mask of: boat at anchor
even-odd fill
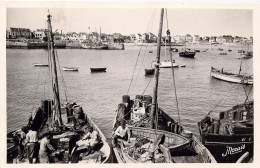
[[[223,71],[223,69],[221,70],[217,69],[213,67],[211,67],[211,71],[210,76],[214,78],[229,82],[243,84],[253,85],[253,76],[249,76],[245,75],[235,74]]]
[[[63,71],[78,71],[79,68],[77,67],[62,67]]]

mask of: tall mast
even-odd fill
[[[159,74],[159,68],[160,60],[161,44],[162,28],[163,22],[164,10],[162,7],[161,12],[159,28],[157,43],[157,54],[156,58],[155,73],[155,82],[153,95],[152,104],[150,119],[151,119],[151,123],[150,128],[153,129],[154,127],[154,116],[156,112],[157,106],[157,96],[158,90]]]
[[[55,56],[54,43],[54,34],[52,33],[51,18],[52,17],[49,13],[47,17],[48,18],[49,34],[48,41],[50,45],[51,49],[51,53],[53,61],[53,71],[55,76],[54,77],[54,81],[53,88],[54,96],[55,108],[54,120],[57,120],[60,127],[62,125],[61,112],[60,101],[59,92],[59,88],[57,74],[56,60]]]
[[[101,25],[100,27],[100,31],[99,35],[100,33],[99,38],[99,42],[101,42]]]

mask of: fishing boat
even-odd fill
[[[172,48],[172,52],[178,52],[178,49],[176,48]]]
[[[122,95],[122,102],[118,106],[117,113],[113,124],[113,128],[112,136],[122,121],[125,122],[131,133],[129,142],[119,139],[117,144],[112,144],[115,155],[119,163],[196,163],[198,162],[215,163],[216,161],[209,151],[207,150],[191,132],[184,130],[179,121],[177,122],[172,118],[158,106],[157,100],[158,84],[159,76],[160,54],[161,40],[164,9],[161,9],[161,13],[159,30],[157,42],[157,52],[155,68],[155,83],[153,97],[149,95],[136,95],[134,99],[131,99],[129,95]],[[168,30],[167,34],[170,38],[170,33]]]
[[[166,43],[166,37],[165,40],[164,44],[165,48],[164,47],[165,51],[164,54],[165,52],[165,59],[163,62],[162,60],[159,66],[161,68],[172,68],[170,67],[178,68],[179,66],[180,65],[176,63],[174,59],[172,61],[168,59],[167,60],[167,55],[166,48],[167,50]],[[156,63],[155,61],[154,63]]]
[[[62,67],[63,71],[78,71],[79,68],[77,67]]]
[[[235,162],[245,162],[245,155],[249,155],[246,157],[252,159],[253,155],[254,133],[254,121],[253,117],[254,107],[254,101],[249,101],[244,103],[234,106],[230,109],[225,111],[220,112],[218,118],[214,118],[209,115],[202,119],[198,124],[199,129],[202,143],[208,148],[218,162],[234,163]]]
[[[149,69],[145,69],[145,75],[154,75],[155,69],[153,68]]]
[[[214,78],[229,82],[243,84],[253,85],[253,76],[241,75],[240,76],[241,67],[239,73],[240,74],[235,74],[223,71],[223,69],[220,70],[213,67],[211,67],[211,71],[210,76]]]
[[[196,52],[185,50],[180,52],[179,53],[180,58],[181,57],[194,58],[196,53]]]
[[[223,52],[219,53],[219,55],[227,55],[227,53],[226,52]]]
[[[175,63],[175,60],[172,61],[168,60],[164,60],[166,61],[162,61],[159,66],[161,68],[172,68],[170,67],[178,68],[179,66],[179,64]]]
[[[83,43],[82,48],[87,49],[94,49],[99,50],[108,49],[108,45],[104,44],[96,43],[92,43],[90,44],[84,44]]]
[[[48,67],[50,65],[46,64],[37,63],[33,65],[36,67]]]
[[[36,110],[29,118],[27,123],[24,128],[26,133],[28,129],[35,131],[37,131],[39,142],[35,142],[37,146],[47,134],[51,134],[53,137],[50,141],[53,147],[57,150],[50,155],[50,163],[104,163],[108,162],[111,151],[107,141],[104,135],[91,118],[84,112],[82,107],[75,102],[74,103],[66,102],[63,107],[61,104],[58,81],[58,76],[57,72],[59,67],[56,63],[58,60],[58,56],[54,46],[54,34],[52,31],[51,19],[52,17],[49,13],[47,17],[48,29],[47,33],[48,39],[49,50],[48,54],[49,60],[52,66],[50,67],[51,89],[54,100],[48,99],[43,99],[40,106]],[[19,138],[21,131],[20,129],[9,132],[7,135],[7,163],[29,163],[28,155],[25,155],[23,159],[17,158],[19,143]],[[76,142],[82,138],[85,134],[84,129],[91,126],[96,131],[97,131],[100,138],[98,145],[89,153],[86,146],[81,146],[72,152],[72,150],[75,146]],[[61,74],[62,81],[65,82]],[[24,149],[28,149],[26,145]],[[66,101],[67,98],[65,93]],[[37,149],[36,151],[35,150],[37,156]]]
[[[94,68],[90,68],[91,72],[106,72],[106,68],[104,67],[99,67],[101,68],[96,67]]]

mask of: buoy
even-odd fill
[[[144,102],[145,100],[147,104],[152,104],[152,96],[148,95],[144,95],[143,98]]]

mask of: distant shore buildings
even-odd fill
[[[107,34],[105,33],[91,32],[89,27],[88,32],[70,32],[64,33],[61,31],[59,32],[55,31],[55,40],[76,41],[80,43],[85,42],[98,42],[109,43],[113,42],[128,43],[156,43],[157,39],[156,35],[150,32],[146,33],[133,33],[129,35],[123,35],[119,33]],[[227,35],[217,36],[204,36],[187,34],[185,35],[173,35],[169,40],[167,36],[162,37],[162,42],[187,43],[200,43],[204,44],[213,43],[220,43],[218,44],[227,43],[253,43],[253,37],[248,38],[244,37]],[[46,41],[47,34],[47,29],[37,29],[32,31],[27,28],[15,28],[11,27],[6,30],[6,39],[9,40],[16,40],[14,39],[22,40],[37,39],[41,40]]]

